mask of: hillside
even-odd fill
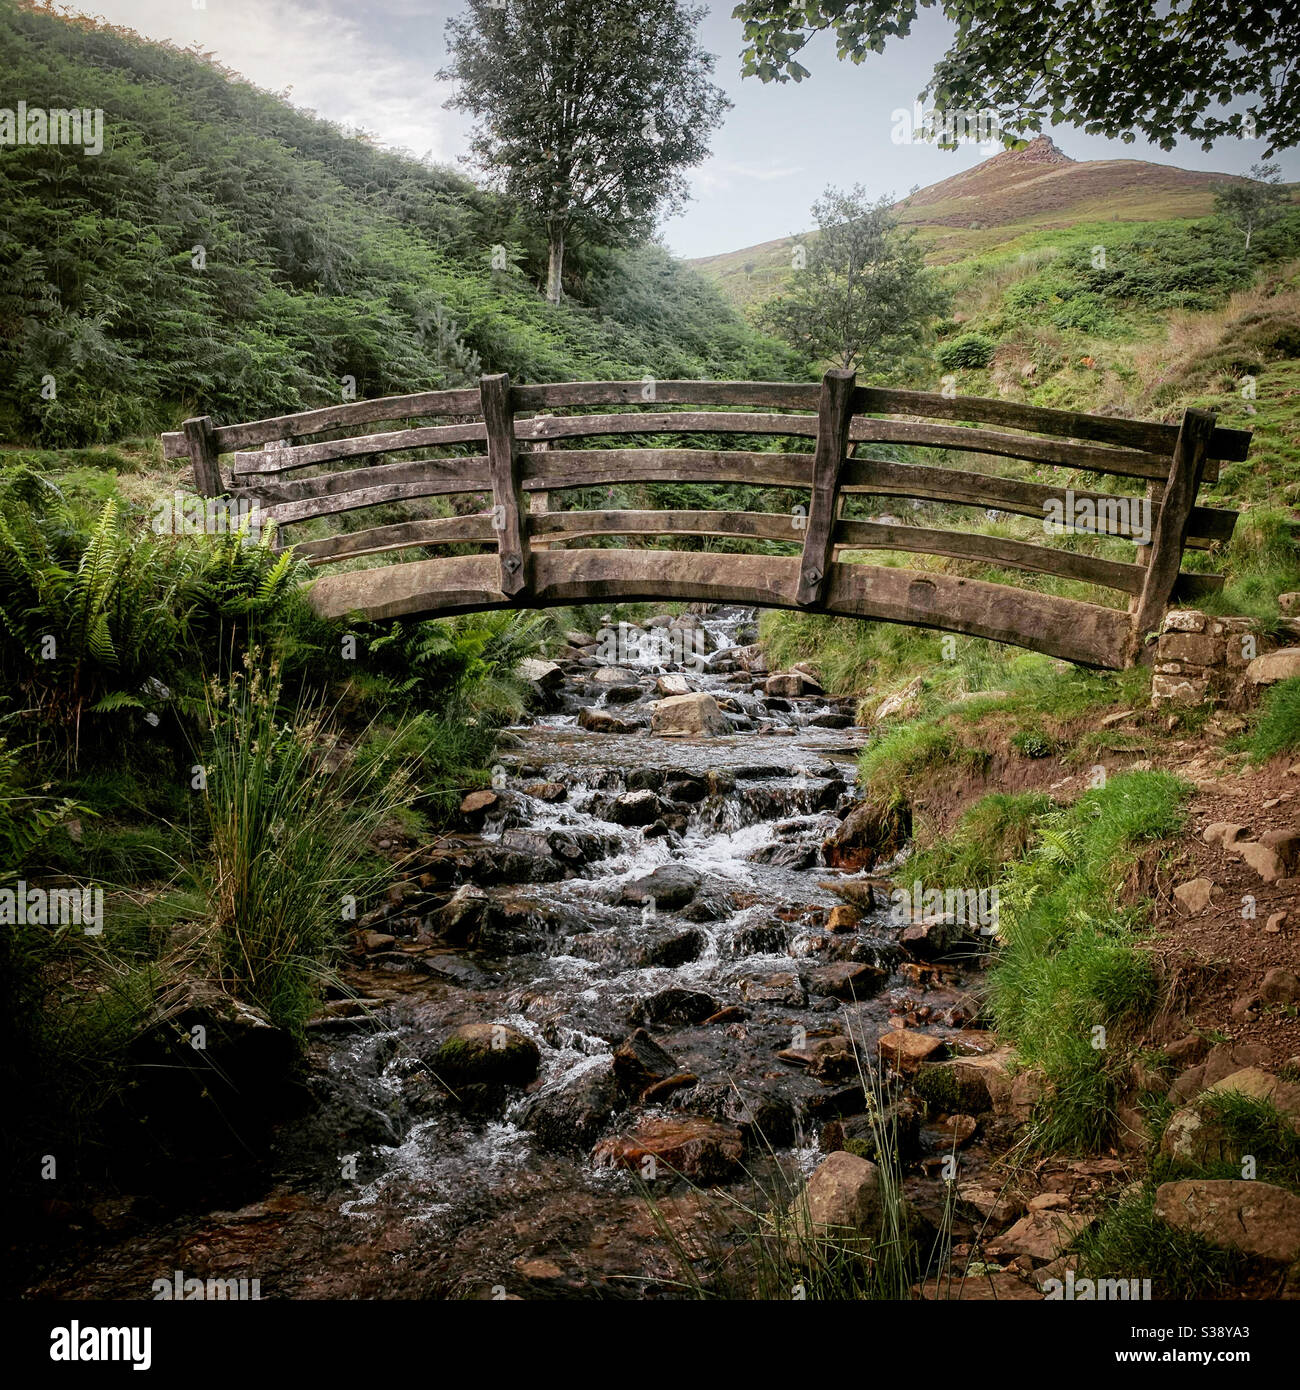
[[[803,363],[741,322],[710,283],[654,245],[620,251],[575,248],[565,284],[571,301],[556,309],[537,293],[545,251],[516,208],[453,171],[383,151],[258,89],[204,55],[144,40],[127,30],[0,0],[0,65],[29,108],[73,107],[103,110],[103,151],[93,156],[72,145],[24,145],[6,149],[0,168],[0,374],[14,386],[0,403],[0,439],[64,447],[153,434],[194,413],[210,413],[220,422],[291,411],[333,401],[462,384],[491,369],[532,381],[594,376],[802,377]]]
[[[1185,170],[1140,160],[1075,161],[1060,150],[1049,136],[1040,136],[1021,149],[1005,151],[969,169],[913,193],[896,204],[901,223],[916,230],[932,265],[950,264],[971,255],[986,254],[1022,236],[1102,221],[1133,223],[1205,217],[1213,211],[1213,187],[1233,176]],[[771,294],[788,264],[797,235],[689,262],[719,284],[733,301],[743,305]]]

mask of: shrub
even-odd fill
[[[935,352],[936,359],[945,371],[986,368],[992,358],[997,346],[991,339],[979,333],[967,333],[939,346]]]

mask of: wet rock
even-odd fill
[[[738,981],[741,998],[750,1003],[768,1002],[800,1007],[806,1005],[807,997],[802,981],[796,973],[785,971],[759,977],[747,977]]]
[[[637,1028],[613,1053],[613,1074],[621,1089],[631,1095],[638,1095],[648,1087],[680,1073],[682,1069],[677,1060],[658,1044],[644,1028]]]
[[[535,1076],[540,1062],[540,1053],[536,1042],[507,1024],[462,1024],[446,1038],[430,1059],[430,1066],[440,1080],[453,1087],[467,1083],[525,1084]]]
[[[836,932],[850,932],[856,930],[860,920],[860,915],[857,909],[846,904],[840,904],[831,909],[827,917],[826,926],[829,931]]]
[[[665,1104],[677,1091],[695,1086],[700,1078],[693,1073],[681,1072],[648,1086],[641,1097],[641,1103],[648,1107]]]
[[[837,713],[822,713],[812,717],[807,721],[810,727],[833,729],[843,729],[851,727],[854,722],[849,715]]]
[[[638,904],[653,901],[657,911],[675,911],[687,905],[695,896],[700,886],[700,875],[681,864],[664,864],[650,874],[630,881],[624,885],[620,895],[623,902]]]
[[[954,1058],[924,1065],[917,1071],[915,1084],[918,1093],[937,1111],[954,1110],[977,1114],[991,1110],[999,1114],[1008,1113],[1010,1106],[1012,1083],[1010,1067],[1014,1054],[1013,1049],[1006,1048],[982,1056]]]
[[[467,945],[475,936],[485,917],[488,906],[488,898],[483,890],[471,884],[463,884],[452,896],[449,901],[430,915],[430,928],[435,934],[456,945]]]
[[[687,695],[691,693],[691,688],[686,677],[678,673],[672,673],[657,677],[655,690],[659,695],[669,697]]]
[[[854,808],[824,844],[823,852],[827,865],[851,870],[867,867],[882,855],[896,853],[910,834],[910,812],[898,813],[864,801]]]
[[[634,702],[642,696],[643,692],[638,684],[608,686],[605,690],[605,697],[607,704],[626,704]]]
[[[605,711],[591,706],[585,706],[579,711],[577,722],[579,727],[590,732],[614,734],[628,734],[636,732],[641,726],[636,722],[618,719]]]
[[[943,1148],[948,1151],[963,1147],[974,1137],[978,1126],[975,1117],[961,1113],[955,1113],[948,1116],[933,1126]]]
[[[651,734],[659,736],[682,736],[693,737],[722,735],[729,731],[730,725],[714,697],[703,691],[689,694],[662,698],[654,707],[651,718]]]
[[[703,951],[706,943],[703,933],[695,928],[682,931],[675,931],[648,944],[641,950],[638,960],[641,967],[662,967],[672,969],[697,959]]]
[[[471,792],[464,797],[460,805],[460,810],[463,815],[472,820],[481,821],[498,809],[502,804],[502,797],[498,792],[490,789],[482,789]]]
[[[704,992],[678,988],[669,988],[657,992],[638,1002],[633,1008],[631,1021],[650,1023],[699,1023],[717,1012],[717,1001]]]
[[[1161,1184],[1156,1191],[1155,1214],[1176,1229],[1190,1232],[1213,1244],[1267,1260],[1288,1264],[1300,1257],[1300,1195],[1260,1180],[1219,1180],[1189,1179]]]
[[[840,1149],[874,1162],[889,1161],[896,1155],[906,1160],[919,1154],[920,1110],[906,1098],[888,1103],[877,1115],[859,1114],[846,1116],[823,1125],[819,1141],[824,1151],[831,1152]],[[882,1160],[880,1150],[882,1143],[886,1151]]]
[[[745,926],[736,931],[728,940],[726,948],[730,954],[736,957],[747,957],[757,955],[783,955],[787,954],[788,929],[783,923],[774,922],[766,924]]]
[[[668,801],[675,802],[696,803],[705,799],[709,793],[707,778],[687,774],[673,773],[664,783],[663,794]]]
[[[739,1167],[743,1152],[743,1138],[738,1130],[701,1117],[685,1116],[681,1118],[644,1119],[632,1133],[602,1141],[593,1149],[592,1160],[597,1167],[630,1167],[648,1182],[676,1175],[700,1186],[708,1186],[727,1181]]]
[[[553,803],[564,801],[567,797],[567,788],[562,782],[540,782],[531,784],[523,789],[526,794],[544,802]]]
[[[879,1040],[878,1047],[881,1058],[903,1074],[914,1074],[924,1062],[942,1059],[947,1048],[941,1039],[910,1029],[897,1029],[882,1036]]]
[[[627,792],[617,798],[604,812],[604,818],[617,824],[629,827],[650,825],[661,816],[663,808],[656,794],[650,791]]]
[[[596,669],[592,674],[590,678],[593,683],[599,686],[637,685],[638,675],[636,671],[628,668],[603,666]]]
[[[803,1192],[793,1200],[786,1214],[786,1225],[793,1233],[787,1246],[790,1257],[799,1264],[818,1263],[829,1245],[869,1253],[882,1234],[884,1208],[878,1168],[874,1163],[843,1150],[830,1154],[812,1174]]]
[[[624,1101],[610,1058],[597,1058],[579,1066],[556,1082],[549,1084],[526,1100],[520,1114],[520,1125],[534,1133],[543,1148],[560,1151],[588,1151],[613,1121]]]
[[[847,1000],[868,998],[878,992],[888,978],[888,972],[866,964],[848,961],[832,963],[807,969],[804,976],[810,994]]]
[[[789,672],[775,674],[768,677],[764,684],[765,695],[788,699],[823,695],[825,692],[820,682],[808,672],[793,669]]]
[[[958,920],[954,914],[947,913],[924,918],[905,927],[899,935],[899,943],[907,953],[917,960],[928,961],[940,960],[956,953],[969,952],[978,939],[966,924]]]

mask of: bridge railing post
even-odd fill
[[[508,374],[483,375],[480,380],[480,397],[487,438],[487,452],[493,499],[492,524],[497,537],[500,568],[500,588],[508,597],[516,597],[529,587],[530,549],[522,497],[522,459],[516,440]]]
[[[1157,629],[1177,584],[1190,519],[1195,504],[1210,439],[1215,427],[1215,413],[1209,410],[1190,409],[1185,412],[1172,458],[1168,480],[1161,499],[1159,519],[1153,527],[1142,589],[1133,616],[1131,658],[1142,660],[1146,634]]]
[[[191,462],[195,487],[200,495],[210,497],[221,497],[225,492],[221,477],[213,423],[210,416],[188,418],[183,424],[183,431]]]
[[[823,377],[819,399],[818,426],[813,466],[813,478],[798,581],[795,598],[800,606],[815,606],[824,598],[832,563],[841,470],[849,445],[855,372],[834,368]]]

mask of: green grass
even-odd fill
[[[1014,1044],[1023,1063],[1042,1070],[1050,1094],[1039,1118],[1038,1145],[1087,1152],[1103,1149],[1112,1136],[1121,1079],[1142,1022],[1155,1005],[1158,989],[1150,958],[1132,948],[1142,920],[1139,910],[1119,907],[1118,894],[1126,871],[1141,846],[1176,833],[1184,824],[1187,787],[1166,773],[1140,772],[1119,775],[1041,822],[1035,846],[1002,880],[1000,909],[1001,948],[990,977],[992,1010],[999,1033]]]
[[[1300,677],[1294,677],[1276,684],[1267,691],[1261,702],[1254,728],[1243,741],[1254,763],[1261,764],[1278,755],[1291,752],[1300,747]]]
[[[1221,1296],[1223,1289],[1244,1267],[1246,1259],[1192,1234],[1175,1228],[1154,1215],[1156,1184],[1148,1183],[1139,1192],[1123,1196],[1103,1213],[1096,1225],[1080,1235],[1074,1245],[1080,1257],[1080,1273],[1089,1278],[1151,1278],[1153,1299],[1191,1299]]]
[[[927,723],[913,723],[889,730],[872,743],[861,753],[858,764],[858,784],[867,798],[880,805],[898,805],[910,801],[908,784],[941,767],[953,769],[975,769],[987,760],[986,753],[961,741],[949,731]]]
[[[974,887],[991,886],[1001,875],[1005,863],[1022,855],[1032,840],[1036,825],[1055,805],[1045,793],[990,793],[967,808],[951,831],[912,856],[907,865],[907,873],[927,884],[947,884]]]

